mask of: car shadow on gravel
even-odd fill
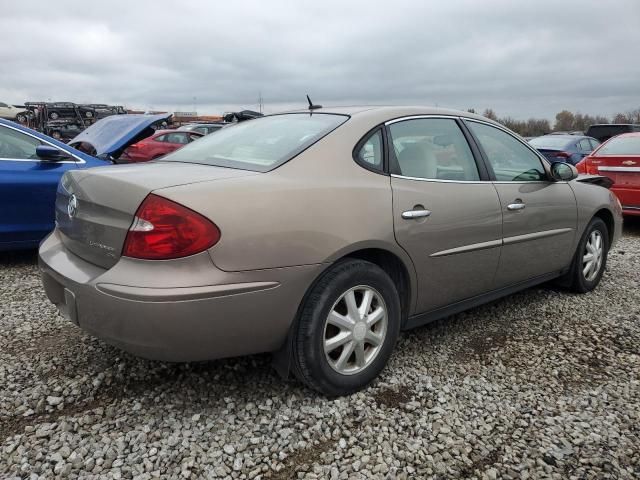
[[[6,267],[36,265],[38,260],[38,254],[37,250],[33,249],[31,250],[23,250],[0,252],[0,267]]]

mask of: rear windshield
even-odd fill
[[[628,137],[617,137],[610,140],[597,151],[597,155],[640,155],[640,136],[630,136]]]
[[[291,159],[349,119],[344,115],[313,113],[299,113],[268,116],[243,122],[221,129],[214,135],[208,135],[162,158],[162,162],[177,162],[194,163],[242,169],[263,172],[271,170]]]
[[[535,138],[529,141],[529,144],[535,148],[540,149],[546,149],[544,148],[554,149],[558,148],[559,149],[563,148],[572,141],[567,139],[563,137],[547,136],[543,137]]]

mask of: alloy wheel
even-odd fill
[[[596,278],[600,271],[604,255],[604,249],[603,240],[601,232],[597,230],[593,230],[590,235],[585,247],[582,260],[583,275],[586,280],[591,282]]]
[[[388,325],[388,312],[382,296],[374,289],[368,286],[356,286],[343,293],[334,304],[325,322],[323,345],[326,359],[333,370],[344,375],[352,375],[362,371],[372,363],[380,351],[384,343]]]

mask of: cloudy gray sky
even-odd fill
[[[4,0],[0,17],[0,101],[48,100],[118,104],[145,109],[193,110],[195,102],[200,113],[213,113],[241,107],[256,108],[260,91],[268,112],[302,105],[307,91],[318,104],[418,104],[480,109],[491,107],[499,114],[522,119],[534,116],[551,118],[560,109],[606,114],[640,108],[640,0],[521,1],[503,0],[465,1],[269,1],[132,1]]]

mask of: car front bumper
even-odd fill
[[[85,261],[68,250],[55,230],[40,245],[39,262],[43,284],[48,297],[66,317],[89,333],[137,356],[168,361],[195,361],[250,354],[277,350],[284,342],[307,288],[322,268],[321,264],[243,272],[225,272],[215,267],[208,252],[181,259],[165,261],[146,261],[122,257],[115,266],[107,270]]]

